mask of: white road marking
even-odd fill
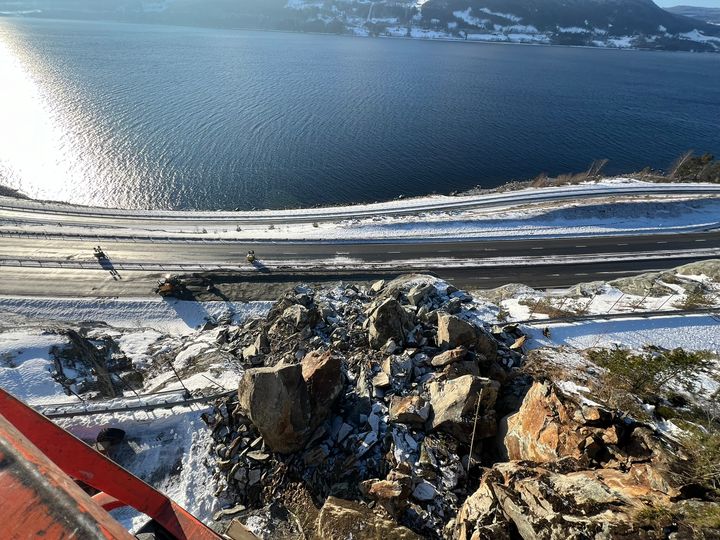
[[[704,239],[696,239],[695,242],[705,242],[708,240]]]

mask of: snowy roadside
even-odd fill
[[[578,236],[650,234],[705,230],[720,226],[720,199],[711,197],[645,196],[641,200],[619,197],[579,202],[561,202],[508,205],[502,208],[443,211],[426,211],[404,216],[384,216],[296,223],[208,224],[191,226],[165,223],[154,229],[145,224],[135,227],[119,223],[92,223],[92,230],[79,222],[51,222],[26,216],[16,217],[6,216],[2,221],[2,234],[12,236],[60,235],[72,238],[102,238],[151,239],[177,241],[247,241],[251,240],[306,241],[400,241],[469,239],[541,238]]]

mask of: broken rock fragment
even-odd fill
[[[398,343],[405,343],[405,333],[413,327],[412,323],[408,314],[400,303],[396,300],[392,298],[388,298],[380,303],[379,305],[375,305],[370,308],[368,337],[371,348],[380,349],[387,341],[391,339]]]
[[[406,397],[393,396],[390,403],[389,420],[390,423],[402,423],[420,427],[428,420],[430,412],[430,405],[421,397],[416,395],[404,396]]]
[[[392,520],[383,518],[379,516],[366,506],[356,502],[344,500],[334,497],[329,497],[323,506],[318,517],[316,533],[316,538],[331,539],[376,540],[380,539],[387,540],[416,540],[421,537],[405,527],[400,526]]]
[[[443,367],[447,365],[464,359],[467,354],[467,349],[462,346],[447,351],[443,353],[439,354],[432,358],[431,365],[435,367]]]
[[[477,330],[472,324],[456,316],[444,312],[438,314],[438,319],[437,342],[438,346],[443,348],[464,346],[467,347],[474,345],[477,337]]]
[[[471,375],[465,375],[455,379],[444,381],[436,381],[429,384],[431,405],[433,411],[432,426],[433,430],[440,430],[452,435],[462,442],[470,442],[474,424],[476,433],[476,439],[490,437],[496,435],[497,425],[494,407],[500,385],[497,381]],[[475,420],[476,410],[478,413],[477,424]],[[478,398],[480,401],[478,410]]]

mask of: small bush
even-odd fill
[[[705,504],[702,509],[696,509],[689,511],[685,518],[685,522],[696,530],[713,529],[720,529],[720,504],[716,504],[711,506]]]
[[[520,300],[519,304],[524,305],[529,307],[533,315],[538,313],[547,315],[550,318],[557,318],[570,317],[577,314],[574,311],[554,306],[551,300],[547,298],[544,298],[539,300],[531,299]]]
[[[714,491],[720,490],[720,431],[716,425],[703,428],[697,426],[691,427],[686,436],[682,437],[681,442],[688,457],[688,468],[684,475],[684,479],[689,483],[696,483]],[[720,521],[720,508],[714,518]]]
[[[715,160],[714,156],[708,153],[701,156],[696,156],[689,152],[680,158],[676,163],[673,169],[671,176],[676,179],[683,182],[691,182],[695,181],[704,182],[720,182],[720,161]]]
[[[655,347],[648,347],[641,353],[635,354],[626,349],[617,347],[612,349],[597,349],[588,351],[589,359],[607,370],[619,385],[636,394],[656,394],[660,392],[671,382],[677,382],[690,390],[693,385],[693,375],[706,370],[711,366],[713,355],[706,351],[690,352],[680,348],[666,350]]]
[[[707,293],[700,290],[695,290],[686,294],[685,298],[682,301],[675,304],[676,308],[685,310],[698,309],[714,306],[715,302],[711,299]]]

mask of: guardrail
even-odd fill
[[[43,415],[49,418],[68,418],[125,412],[148,411],[165,408],[170,408],[178,406],[186,406],[194,404],[205,403],[231,395],[236,390],[230,390],[224,392],[215,394],[208,396],[201,396],[193,398],[184,398],[179,400],[140,404],[121,407],[112,407],[87,409],[87,406],[97,402],[82,402],[86,407],[82,410],[56,412],[47,411],[52,407],[56,411],[62,407],[67,408],[77,404],[67,404],[41,405],[35,406]],[[140,398],[147,398],[164,394],[163,393],[141,395]]]
[[[576,315],[566,317],[541,319],[537,318],[520,321],[498,322],[497,325],[520,324],[531,326],[538,325],[558,324],[597,320],[605,320],[631,318],[651,318],[690,315],[708,315],[717,320],[720,320],[720,308],[714,307],[706,309],[684,310],[648,311],[626,312],[622,312],[599,314]]]

